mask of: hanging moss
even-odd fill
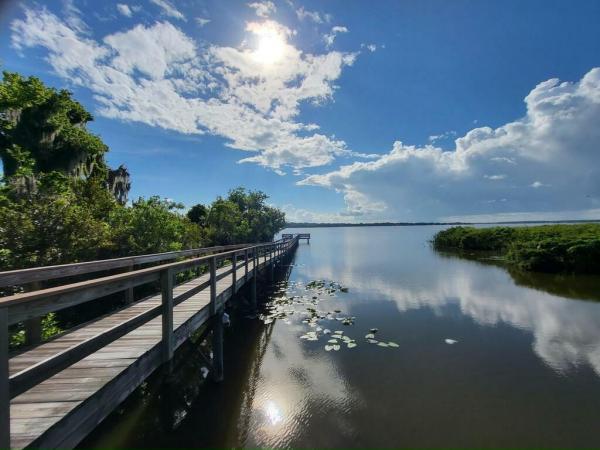
[[[108,148],[98,136],[88,131],[85,125],[94,118],[79,102],[73,100],[71,92],[47,87],[36,77],[25,78],[16,73],[4,72],[0,88],[0,154],[3,164],[5,177],[11,178],[34,177],[38,174],[56,171],[72,176],[87,178],[96,172],[106,175],[107,169],[104,159],[104,155]]]

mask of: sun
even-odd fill
[[[285,52],[285,40],[283,36],[275,30],[270,29],[266,29],[259,33],[258,41],[256,49],[254,52],[254,58],[259,62],[266,65],[269,65],[281,60]]]

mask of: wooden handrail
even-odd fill
[[[143,264],[159,262],[185,257],[194,256],[226,250],[248,247],[251,244],[234,244],[236,245],[219,246],[143,255],[92,261],[15,270],[0,272],[0,287],[28,284],[37,281],[45,281],[79,275],[87,274],[107,270],[129,267]]]
[[[7,443],[6,439],[10,437],[10,400],[24,392],[158,316],[162,315],[162,352],[164,361],[172,358],[175,346],[173,327],[173,307],[205,288],[210,287],[209,315],[219,318],[222,311],[218,305],[217,281],[229,275],[233,276],[232,295],[237,291],[237,271],[243,264],[246,282],[248,278],[248,265],[252,260],[255,277],[261,256],[275,258],[285,253],[296,245],[299,239],[295,238],[260,244],[228,247],[227,251],[89,280],[0,298],[0,368],[0,444]],[[160,280],[162,303],[81,342],[11,376],[8,372],[8,325],[19,321],[82,303],[135,286]],[[174,275],[184,270],[202,265],[209,265],[208,279],[173,299]],[[6,276],[7,272],[0,273],[0,280],[46,280],[40,274],[47,274],[51,279],[72,275],[76,272],[58,276],[58,265],[45,268],[29,269],[22,271],[12,271]],[[103,264],[111,260],[74,264],[69,267],[87,265],[84,274],[107,269],[106,265],[96,270],[91,266],[95,263]],[[217,263],[232,258],[232,267],[218,273]],[[122,259],[150,262],[147,258],[158,255],[146,255]],[[169,259],[175,253],[181,258],[181,252],[169,252]],[[13,278],[19,276],[18,272],[26,272],[21,278]],[[243,256],[243,263],[239,264],[238,256]]]
[[[124,282],[141,278],[145,275],[156,274],[167,269],[172,269],[176,272],[182,271],[208,262],[211,258],[215,257],[218,262],[232,255],[234,251],[229,251],[213,255],[203,256],[182,261],[155,266],[123,273],[45,289],[23,293],[20,293],[5,297],[0,298],[0,307],[7,307],[19,304],[24,304],[47,297],[55,297],[76,292],[81,293],[85,291],[104,286],[111,286],[119,282]],[[250,250],[277,244],[275,243],[267,243],[244,247]],[[146,284],[157,279],[153,278],[132,285]],[[92,298],[77,303],[81,303],[94,299]],[[114,292],[125,289],[118,289]],[[106,292],[102,295],[108,295]]]

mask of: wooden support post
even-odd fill
[[[9,357],[8,352],[9,348],[8,319],[8,308],[0,308],[0,448],[10,449],[10,402],[9,379]]]
[[[272,245],[269,249],[270,259],[269,276],[271,283],[274,279],[274,265],[275,265],[273,248]]]
[[[40,344],[42,339],[42,317],[33,317],[35,318],[28,319],[24,321],[25,333],[25,344],[28,346],[32,346]]]
[[[232,294],[235,294],[237,291],[237,251],[234,251],[232,262],[233,266],[232,279],[232,286],[233,286],[232,290]]]
[[[246,283],[248,279],[248,250],[246,247],[244,256],[245,258],[245,272],[244,279]]]
[[[162,336],[163,362],[170,361],[173,356],[174,350],[173,319],[173,274],[171,270],[166,270],[161,273],[162,306]]]
[[[25,333],[25,345],[32,346],[40,344],[42,340],[42,317],[34,317],[24,321]],[[36,281],[31,283],[29,287],[29,291],[36,291],[42,288],[40,281]]]
[[[212,351],[212,378],[214,382],[219,382],[223,381],[224,377],[223,350],[223,315],[221,311],[216,314],[216,321],[213,328]]]
[[[134,300],[134,291],[132,286],[125,291],[125,304],[131,304]],[[133,271],[133,264],[128,266],[126,272],[129,272]]]
[[[253,262],[254,260],[253,269],[253,274],[251,286],[251,309],[256,312],[257,306],[257,273],[258,275],[257,266],[257,259],[258,261],[257,253],[255,247],[253,254]]]
[[[217,311],[216,304],[216,257],[213,256],[209,261],[210,281],[210,297],[209,312],[210,316],[214,315]]]

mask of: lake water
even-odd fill
[[[271,299],[305,295],[283,308],[297,312],[266,325],[257,320],[235,318],[233,326],[225,331],[225,381],[217,386],[202,377],[202,363],[192,343],[178,352],[175,374],[166,380],[162,374],[154,375],[85,441],[82,446],[256,447],[519,446],[600,447],[600,278],[526,274],[510,271],[491,260],[484,262],[438,254],[427,243],[440,226],[307,229],[312,236],[310,245],[299,245],[287,283],[280,282],[270,294]],[[316,279],[336,282],[349,289],[331,296],[304,289],[307,283]],[[334,317],[355,317],[354,324],[344,326],[341,321],[322,319],[312,327],[304,321],[307,306]],[[322,334],[324,329],[338,330],[357,343],[352,349],[338,337],[339,350],[324,350],[331,336]],[[376,328],[375,341],[396,343],[397,347],[384,347],[366,340],[371,328]],[[318,340],[299,339],[311,330]],[[316,306],[304,304],[316,297]]]

